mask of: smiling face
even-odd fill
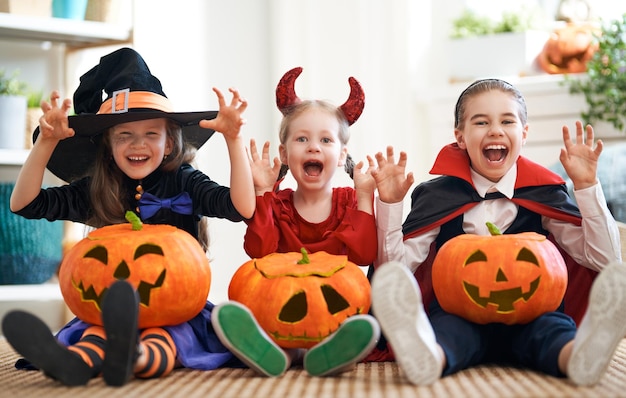
[[[493,182],[499,181],[517,160],[527,137],[528,126],[520,117],[522,110],[520,104],[512,94],[498,90],[491,90],[476,94],[466,99],[465,108],[458,127],[455,130],[455,138],[460,148],[467,150],[471,163],[472,168],[479,174]]]
[[[112,128],[111,132],[109,133],[112,155],[118,167],[130,178],[139,180],[149,175],[159,167],[165,156],[170,154],[172,150],[172,144],[167,135],[167,123],[166,119],[161,118],[159,119],[150,119],[120,124]]]
[[[298,189],[322,189],[330,186],[330,182],[337,168],[343,165],[346,157],[347,149],[339,139],[340,124],[335,114],[318,107],[312,107],[295,116],[289,124],[289,129],[284,141],[279,148],[281,162],[287,165],[298,185]]]

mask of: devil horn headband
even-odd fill
[[[301,99],[297,95],[295,91],[295,81],[302,71],[302,67],[296,67],[284,74],[277,86],[276,91],[276,105],[284,116],[289,112],[290,108],[300,103]],[[350,93],[349,97],[344,104],[339,107],[344,115],[349,125],[351,125],[359,119],[364,107],[364,92],[358,81],[354,77],[349,77]]]

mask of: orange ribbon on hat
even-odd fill
[[[128,89],[113,92],[112,97],[104,102],[102,104],[97,114],[112,114],[128,112],[128,109],[144,108],[157,110],[165,112],[173,112],[173,108],[169,99],[161,95],[152,92],[142,91],[131,91]],[[113,103],[116,106],[113,108]]]

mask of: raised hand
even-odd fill
[[[394,203],[401,202],[414,182],[414,177],[412,171],[405,176],[407,156],[405,152],[400,152],[400,157],[397,164],[395,163],[393,147],[388,146],[386,157],[380,152],[375,155],[379,167],[371,173],[376,182],[380,200],[386,203]]]
[[[247,101],[240,96],[238,90],[231,88],[228,89],[233,95],[232,99],[229,105],[227,105],[224,97],[220,90],[216,88],[212,88],[218,97],[219,109],[218,114],[216,118],[211,120],[203,120],[199,122],[200,127],[205,128],[210,128],[223,134],[227,140],[228,139],[239,138],[241,126],[245,123],[245,119],[241,117],[248,105]]]
[[[266,192],[270,192],[272,191],[277,180],[281,165],[280,160],[275,156],[273,160],[273,165],[270,161],[269,150],[270,142],[266,141],[263,146],[261,156],[258,152],[255,140],[251,138],[250,143],[249,157],[255,191],[256,196],[261,196]]]
[[[583,189],[591,186],[597,184],[597,163],[603,148],[603,144],[601,140],[597,140],[594,147],[594,131],[591,125],[586,125],[586,137],[583,137],[583,126],[581,122],[577,120],[576,125],[576,136],[575,141],[571,140],[568,126],[563,126],[563,138],[564,146],[561,150],[559,158],[567,174],[572,181],[575,189]]]
[[[372,173],[376,168],[373,158],[367,155],[368,164],[368,168],[363,172],[364,162],[362,161],[358,162],[354,167],[353,178],[354,182],[355,190],[357,190],[357,194],[361,193],[369,195],[372,195],[376,189],[376,182],[372,175]]]
[[[72,106],[72,101],[68,99],[63,100],[59,106],[60,95],[57,91],[53,91],[50,96],[50,102],[44,101],[41,102],[41,107],[43,114],[39,120],[39,127],[40,133],[37,139],[51,139],[60,140],[74,136],[75,133],[73,129],[69,127],[68,117],[69,111]]]

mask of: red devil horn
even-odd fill
[[[302,67],[297,67],[285,73],[279,82],[276,89],[276,103],[279,110],[285,115],[289,108],[301,102],[300,98],[295,94],[295,81],[302,71]]]
[[[350,76],[349,81],[351,89],[349,97],[347,100],[340,108],[347,120],[349,125],[351,125],[358,120],[364,108],[364,92],[361,86],[358,81],[354,78]]]

